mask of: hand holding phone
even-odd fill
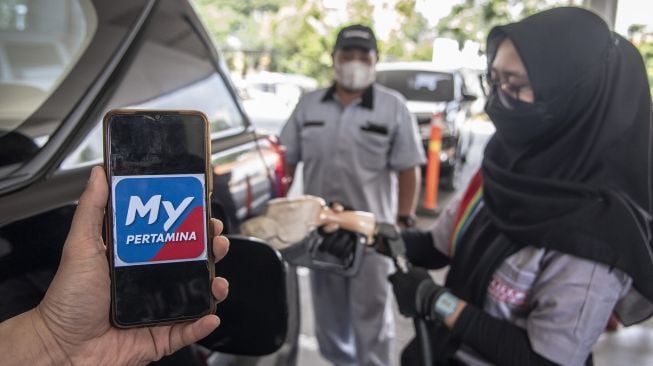
[[[221,322],[215,314],[207,315],[195,321],[171,326],[153,326],[145,328],[120,329],[111,325],[109,313],[110,303],[110,276],[105,243],[102,239],[102,228],[108,196],[107,179],[102,167],[95,167],[77,206],[63,250],[57,272],[41,302],[35,308],[0,323],[0,350],[3,365],[44,364],[144,364],[157,360],[201,339],[213,332]],[[213,257],[220,261],[228,251],[229,243],[227,238],[219,235],[222,230],[222,222],[211,218],[210,225],[213,235],[210,240]],[[212,280],[212,294],[219,303],[227,297],[228,285],[225,279],[219,277]]]
[[[166,111],[116,110],[108,112],[104,119],[105,163],[110,191],[107,219],[107,241],[111,273],[111,319],[118,327],[128,327],[179,322],[197,318],[215,312],[215,302],[211,294],[211,282],[214,276],[213,256],[208,245],[209,231],[211,180],[209,156],[208,121],[200,111]]]

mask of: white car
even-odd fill
[[[425,150],[427,152],[432,120],[436,119],[442,121],[443,129],[440,159],[440,183],[443,188],[453,190],[456,184],[456,166],[460,164],[459,149],[458,145],[460,128],[472,115],[473,110],[472,105],[477,105],[478,96],[481,92],[479,74],[469,70],[437,68],[433,62],[390,62],[386,63],[378,63],[376,69],[376,79],[377,83],[397,91],[403,95],[406,100],[407,107],[416,119]]]
[[[276,135],[280,134],[281,129],[290,116],[301,95],[317,88],[317,80],[303,75],[268,72],[264,72],[249,74],[243,79],[232,74],[232,78],[238,89],[242,104],[250,120],[258,131]]]

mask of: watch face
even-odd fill
[[[438,298],[434,306],[434,311],[438,314],[443,318],[445,318],[453,314],[457,306],[458,298],[450,293],[449,292],[445,292]]]

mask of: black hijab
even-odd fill
[[[488,60],[491,65],[499,45],[507,37],[513,42],[527,70],[535,98],[535,105],[543,117],[541,121],[528,120],[538,132],[528,143],[520,144],[505,138],[515,125],[496,123],[497,131],[486,147],[482,170],[484,182],[483,197],[491,220],[499,230],[519,246],[532,245],[545,247],[619,268],[633,278],[634,288],[653,303],[653,260],[650,231],[652,154],[651,97],[643,61],[637,50],[625,39],[611,32],[603,20],[591,12],[580,8],[557,8],[533,15],[519,22],[493,28],[488,37]],[[496,93],[490,93],[487,109],[495,101]]]

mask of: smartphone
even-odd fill
[[[158,324],[167,324],[190,320],[215,312],[215,301],[211,292],[211,283],[215,271],[209,231],[211,185],[210,150],[207,118],[199,111],[142,110],[112,110],[105,115],[103,122],[105,166],[110,192],[106,217],[106,235],[111,277],[111,319],[116,326],[124,328]]]

